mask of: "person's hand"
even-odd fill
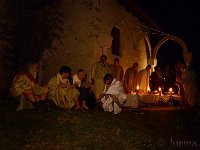
[[[75,83],[71,85],[72,88],[76,88],[77,86],[77,84]]]
[[[103,97],[107,94],[103,93],[99,96],[99,99],[103,98]]]
[[[58,86],[62,88],[66,88],[68,85],[65,83],[60,83]]]
[[[24,90],[24,93],[28,95],[34,94],[33,93],[33,91],[31,87],[30,89],[28,89]]]
[[[91,78],[91,80],[90,84],[93,85],[95,84],[95,79]]]

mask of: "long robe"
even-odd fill
[[[153,91],[157,90],[157,92],[159,87],[162,88],[163,86],[164,80],[162,74],[163,73],[159,73],[155,71],[151,74],[150,79],[151,83],[150,88],[151,86],[151,91]]]
[[[99,60],[94,66],[92,69],[92,70],[89,76],[89,79],[91,79],[91,78],[95,80],[95,82],[94,86],[92,86],[91,92],[94,93],[94,94],[96,98],[97,99],[103,91],[104,87],[104,84],[103,79],[106,74],[111,73],[110,69],[109,64],[106,64],[102,65],[102,64]]]
[[[121,112],[121,108],[117,103],[116,101],[118,101],[120,105],[124,105],[123,104],[126,100],[127,99],[122,85],[120,81],[118,81],[114,78],[111,84],[107,88],[107,85],[105,86],[104,91],[103,93],[108,94],[108,95],[101,98],[101,102],[103,103],[102,107],[104,110],[105,111],[114,112],[114,114],[117,114]],[[111,96],[114,95],[116,99],[114,100],[115,99]]]
[[[196,75],[192,69],[187,66],[182,73],[182,83],[184,88],[186,101],[187,101],[189,105],[193,106],[193,105],[197,104],[197,94],[198,94],[197,90]]]
[[[138,70],[133,67],[129,68],[128,68],[125,73],[124,80],[124,85],[125,91],[129,93],[134,92],[135,92],[137,84],[138,72]]]
[[[111,74],[112,74],[114,78],[117,78],[115,79],[122,82],[124,74],[124,72],[123,67],[119,65],[111,64],[110,66]]]
[[[59,72],[57,75],[51,78],[48,84],[49,89],[50,89],[48,94],[48,98],[54,102],[58,107],[64,108],[64,106],[62,102],[62,100],[65,100],[69,107],[71,108],[75,105],[74,98],[75,96],[80,94],[77,89],[71,86],[68,79],[61,79]],[[61,83],[65,83],[69,85],[65,88],[64,88],[57,86]]]
[[[142,69],[144,70],[139,71],[138,78],[139,91],[142,93],[147,93],[148,92],[149,84],[150,76],[150,72],[147,72],[146,69]]]
[[[13,83],[10,90],[12,96],[17,97],[15,98],[19,99],[19,104],[16,110],[18,111],[23,109],[26,108],[25,106],[27,100],[24,94],[24,91],[27,90],[32,90],[34,95],[35,95],[36,100],[39,100],[39,96],[44,95],[46,95],[48,91],[48,89],[47,87],[43,87],[39,86],[37,82],[34,78],[30,73],[21,72],[16,75],[13,81]],[[28,106],[27,108],[30,107],[34,107],[32,106]]]

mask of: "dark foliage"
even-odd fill
[[[61,0],[5,0],[1,1],[2,5],[0,17],[0,40],[3,44],[3,48],[0,53],[1,65],[4,66],[8,66],[12,71],[17,71],[25,64],[30,61],[39,61],[45,49],[52,49],[52,42],[57,39],[59,39],[63,32],[62,26],[63,24],[63,14],[62,9],[60,4]]]

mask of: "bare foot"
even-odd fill
[[[75,110],[79,110],[80,108],[79,104],[78,106],[75,107]]]
[[[66,108],[67,112],[72,113],[72,112],[71,108]]]
[[[85,104],[84,106],[83,104],[82,109],[89,110],[89,109]]]

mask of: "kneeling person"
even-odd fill
[[[86,72],[82,69],[79,69],[77,73],[73,75],[73,83],[78,91],[80,92],[79,99],[82,109],[86,109],[87,110],[89,109],[87,105],[87,101],[89,97],[91,84],[92,85],[94,85],[86,80],[87,76]]]
[[[29,63],[27,66],[26,70],[18,73],[14,78],[12,86],[10,90],[12,96],[18,99],[19,99],[19,104],[17,110],[18,111],[24,109],[25,102],[28,100],[28,101],[32,103],[36,110],[40,112],[41,111],[46,111],[47,107],[44,102],[46,98],[48,92],[48,88],[39,86],[37,81],[36,78],[37,72],[38,74],[39,67],[38,63]]]
[[[106,74],[104,77],[105,88],[104,89],[103,94],[100,95],[99,98],[103,104],[102,105],[102,109],[103,107],[104,111],[114,112],[114,114],[117,114],[121,112],[121,106],[125,103],[127,98],[122,85],[121,82],[116,80],[112,75],[113,74]]]
[[[71,72],[71,68],[70,68],[67,66],[63,66],[62,68],[61,66],[59,73],[58,73],[53,77],[50,80],[48,84],[49,88],[49,92],[48,97],[51,101],[52,99],[54,103],[59,107],[66,109],[70,111],[73,106],[75,105],[75,109],[78,110],[80,107],[78,100],[79,92],[73,85],[71,85],[68,79],[69,76]]]

